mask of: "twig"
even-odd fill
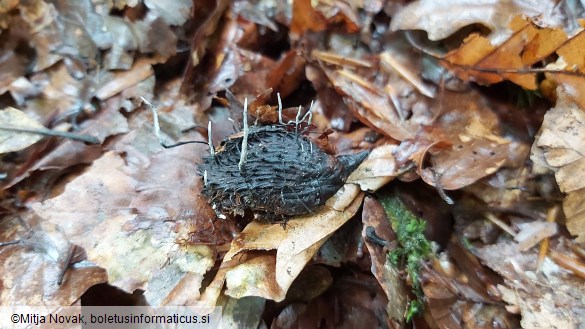
[[[443,174],[438,172],[435,168],[431,168],[434,178],[435,187],[438,193],[445,202],[450,205],[453,205],[454,203],[453,199],[451,198],[447,195],[442,187],[441,179],[442,179]]]
[[[547,73],[559,74],[582,77],[585,76],[585,74],[579,71],[561,70],[556,69],[536,68],[505,69],[499,68],[485,68],[477,67],[469,65],[453,63],[447,60],[448,59],[441,58],[440,61],[448,62],[450,66],[451,65],[465,70],[497,74],[507,73],[522,74]]]
[[[12,131],[19,132],[37,134],[47,136],[54,136],[68,138],[68,139],[80,141],[92,144],[99,144],[100,140],[95,137],[89,135],[72,133],[44,128],[32,128],[22,127],[3,125],[0,124],[0,130]]]
[[[429,86],[424,83],[417,75],[413,74],[410,70],[397,60],[388,52],[382,52],[380,56],[382,67],[387,70],[392,69],[409,82],[422,94],[430,98],[434,98],[436,96],[436,92]]]
[[[498,218],[493,214],[488,212],[484,214],[484,217],[491,221],[493,223],[500,228],[513,237],[516,238],[517,235],[511,227]]]
[[[453,63],[444,57],[445,54],[441,54],[433,51],[417,42],[409,31],[406,33],[407,39],[412,46],[422,52],[438,60],[439,61],[446,62],[450,65],[455,66],[462,69],[481,72],[498,74],[505,73],[525,74],[544,73],[552,73],[576,76],[585,76],[583,72],[578,71],[564,70],[540,68],[514,68],[510,69],[498,68],[483,68],[472,65]]]
[[[0,242],[0,247],[8,246],[10,245],[14,245],[22,243],[22,240],[13,240],[15,241],[4,242]]]
[[[391,245],[391,242],[379,237],[375,231],[375,228],[371,226],[367,226],[365,231],[366,239],[370,242],[379,246],[383,247],[387,247]]]

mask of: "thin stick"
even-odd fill
[[[246,97],[244,100],[244,108],[243,119],[244,133],[242,141],[241,152],[240,160],[238,166],[238,167],[241,173],[247,154],[247,146],[249,130],[248,126],[247,117],[247,109],[248,101]]]
[[[436,164],[433,158],[431,158],[431,161],[433,165],[433,168],[431,168],[434,178],[435,187],[438,193],[445,202],[450,205],[453,205],[454,203],[453,199],[448,196],[445,192],[442,187],[442,183],[441,182],[443,174],[438,172],[436,169]]]
[[[487,73],[500,74],[504,73],[523,74],[546,73],[560,74],[565,75],[581,77],[585,76],[585,74],[579,71],[563,70],[540,68],[530,68],[508,69],[490,68],[486,68],[476,67],[472,65],[469,65],[453,63],[444,58],[440,58],[439,60],[448,62],[449,65],[456,66],[459,68],[471,71],[483,72]]]
[[[12,245],[20,244],[23,241],[21,240],[13,240],[15,241],[4,242],[0,242],[0,247],[2,247]]]
[[[516,238],[517,235],[512,228],[490,212],[486,212],[488,213],[484,213],[484,217],[491,221],[493,223],[501,229],[513,237]]]
[[[47,136],[51,136],[64,137],[73,140],[80,141],[92,144],[100,144],[100,140],[95,137],[89,135],[72,133],[44,128],[32,128],[22,127],[3,125],[0,124],[0,130],[12,131],[19,132],[37,134]]]

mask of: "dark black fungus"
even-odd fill
[[[289,216],[309,213],[322,204],[342,187],[350,173],[363,161],[368,154],[367,150],[354,155],[334,156],[328,155],[302,134],[287,130],[285,126],[256,126],[249,129],[247,156],[240,171],[239,165],[243,137],[232,138],[223,142],[221,147],[215,154],[203,157],[203,163],[199,165],[199,173],[204,179],[203,193],[217,212],[225,214],[243,215],[247,211],[254,213],[259,220],[270,221],[282,220]]]

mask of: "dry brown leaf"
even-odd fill
[[[294,0],[292,6],[293,15],[292,16],[292,20],[290,24],[290,30],[293,35],[299,36],[308,31],[318,32],[324,30],[327,26],[326,20],[320,12],[314,9],[310,0]]]
[[[503,166],[515,166],[522,162],[529,149],[524,143],[505,137],[498,118],[491,107],[487,98],[476,91],[470,91],[463,93],[444,91],[437,102],[432,102],[418,94],[412,92],[399,73],[389,71],[381,74],[373,68],[362,68],[354,72],[346,68],[333,70],[322,64],[321,68],[338,92],[344,95],[344,101],[359,120],[380,133],[403,142],[406,146],[396,153],[403,157],[407,156],[420,167],[431,157],[434,165],[419,173],[428,184],[436,185],[438,180],[444,189],[457,189],[471,184],[481,178],[494,173]],[[411,96],[402,98],[399,102],[393,102],[390,94],[379,84],[401,86],[401,93]],[[400,120],[400,111],[407,110],[413,114],[406,120]],[[413,64],[414,58],[410,58],[409,66]],[[410,105],[403,105],[398,108],[395,103]],[[390,56],[385,52],[383,58]]]
[[[107,99],[135,85],[153,75],[154,73],[151,65],[156,63],[158,61],[148,58],[137,60],[129,71],[123,72],[118,72],[96,90],[95,95],[98,99],[103,100]]]
[[[55,148],[44,154],[43,158],[37,159],[35,158],[21,167],[16,173],[9,172],[9,180],[5,187],[13,186],[24,179],[30,176],[32,172],[49,170],[53,169],[60,170],[79,164],[88,163],[98,158],[103,152],[101,146],[97,145],[87,145],[81,142],[69,140],[65,140]],[[80,133],[90,135],[95,137],[102,142],[107,138],[111,136],[124,133],[128,131],[128,124],[125,117],[120,113],[117,105],[118,99],[111,99],[109,104],[105,104],[103,109],[93,118],[82,123]]]
[[[427,184],[436,185],[439,181],[441,187],[448,190],[460,188],[471,184],[477,180],[492,174],[504,166],[515,167],[521,165],[527,156],[529,150],[528,145],[521,141],[505,137],[498,118],[482,95],[474,91],[466,93],[454,93],[445,91],[442,106],[451,109],[448,113],[443,114],[435,123],[433,129],[425,137],[432,141],[446,142],[451,144],[450,148],[440,147],[436,152],[431,148],[427,157],[432,157],[431,162],[432,166],[423,170],[420,174]],[[415,159],[418,165],[425,159]]]
[[[399,116],[394,107],[388,94],[378,87],[365,80],[361,77],[349,71],[342,69],[332,70],[323,66],[322,68],[329,80],[341,95],[347,96],[345,102],[355,115],[360,121],[381,133],[397,140],[402,140],[415,137],[416,130],[414,124],[411,120],[405,121],[401,121]]]
[[[566,33],[560,29],[539,26],[532,22],[527,21],[518,15],[509,23],[512,34],[509,38],[498,43],[477,34],[470,35],[461,47],[447,54],[444,58],[443,65],[452,70],[463,80],[471,80],[487,85],[496,83],[505,79],[509,80],[526,89],[534,90],[538,88],[536,81],[536,74],[529,71],[532,65],[541,61],[551,54],[556,53],[563,58],[559,60],[568,65],[556,65],[555,69],[561,70],[572,71],[577,67],[582,67],[582,61],[578,58],[575,46],[583,44],[582,32],[569,39]],[[554,80],[566,80],[565,74],[553,74],[549,75]],[[514,73],[514,70],[527,71],[523,73]]]
[[[43,137],[42,135],[16,131],[4,130],[2,128],[13,128],[36,129],[44,129],[44,126],[30,117],[20,110],[10,107],[0,110],[0,115],[0,154],[17,151],[21,150],[37,142]]]
[[[519,327],[513,315],[507,312],[503,305],[498,305],[492,300],[477,299],[468,285],[466,273],[459,268],[450,260],[444,257],[441,262],[445,268],[441,268],[437,262],[433,265],[425,265],[422,269],[422,286],[427,304],[425,311],[435,324],[441,329],[460,328],[478,328],[485,329],[497,327],[510,329]]]
[[[149,146],[157,143],[149,127],[143,130],[134,129],[133,142],[123,138],[109,147],[116,152],[110,151],[94,162],[88,170],[67,184],[62,194],[43,203],[36,203],[31,206],[44,222],[59,226],[73,242],[87,249],[88,259],[107,270],[110,283],[124,290],[131,292],[137,289],[143,289],[148,302],[153,305],[168,303],[189,303],[195,300],[193,287],[201,282],[205,273],[213,265],[215,256],[209,247],[178,244],[180,240],[189,240],[190,229],[202,230],[198,223],[210,223],[215,216],[205,200],[200,197],[200,178],[195,175],[195,164],[202,152],[187,152],[184,148],[176,148],[162,153],[159,146],[156,151]],[[148,112],[144,111],[132,119],[140,124]],[[125,154],[123,159],[117,152]],[[184,289],[188,289],[190,293],[186,295]]]
[[[566,71],[577,74],[549,73],[546,74],[548,80],[552,81],[559,85],[563,86],[564,92],[576,102],[582,109],[585,108],[585,85],[584,81],[585,69],[585,64],[582,57],[582,50],[585,44],[585,29],[581,29],[581,31],[571,38],[555,52],[560,56],[556,63],[549,64],[546,68],[557,70]],[[580,24],[585,26],[585,21]]]
[[[319,68],[313,65],[307,65],[305,71],[306,78],[312,83],[317,92],[317,100],[314,105],[314,113],[321,113],[324,117],[319,124],[318,119],[317,115],[314,121],[317,126],[322,130],[330,128],[344,132],[348,132],[353,119],[353,115],[344,102],[343,98],[339,97],[335,89],[328,83],[328,79],[323,71]]]
[[[585,41],[585,33],[582,29],[570,37],[563,31],[558,8],[551,1],[547,1],[536,8],[530,8],[530,1],[512,1],[504,3],[495,3],[491,0],[472,4],[475,11],[465,11],[465,15],[450,16],[458,12],[450,9],[451,3],[446,13],[447,6],[426,1],[416,2],[408,6],[395,17],[392,23],[394,29],[426,29],[431,40],[443,39],[452,34],[459,28],[472,23],[481,23],[491,28],[492,32],[485,37],[476,32],[465,39],[463,45],[444,56],[441,63],[455,73],[460,78],[466,81],[474,81],[487,86],[507,79],[526,89],[533,90],[538,89],[536,72],[530,71],[533,66],[555,53],[559,58],[556,63],[547,65],[547,69],[552,70],[567,71],[562,73],[548,73],[547,78],[559,84],[564,84],[569,94],[585,107],[585,101],[582,101],[583,83],[584,63],[580,51]],[[433,11],[432,19],[416,19],[426,11]],[[463,8],[471,3],[465,0],[460,2]],[[449,24],[442,24],[441,20],[449,18]],[[490,11],[496,11],[498,15],[493,15]]]
[[[331,288],[317,298],[309,301],[290,304],[283,309],[274,320],[271,327],[273,329],[314,328],[319,326],[323,328],[393,328],[387,317],[385,310],[388,301],[383,291],[371,275],[356,272],[348,275],[338,275]]]
[[[69,72],[66,66],[63,62],[59,62],[51,67],[30,77],[31,82],[39,86],[40,94],[26,102],[26,108],[22,109],[32,115],[33,113],[40,118],[48,118],[56,116],[64,116],[80,110],[83,106],[87,95],[83,95],[83,88],[92,85],[89,81],[75,79]]]
[[[217,31],[219,22],[228,6],[228,1],[223,0],[209,3],[197,3],[194,9],[194,19],[203,22],[194,33],[191,45],[191,54],[185,75],[185,79],[181,88],[183,91],[192,90],[192,84],[200,78],[197,75],[203,68],[196,68],[203,62],[208,51],[213,49],[214,45],[212,35],[221,33],[221,31]],[[224,56],[215,56],[212,54],[214,58],[220,59]],[[212,64],[211,68],[214,68]]]
[[[108,271],[109,283],[129,292],[139,289],[146,290],[145,295],[152,305],[159,305],[170,294],[174,294],[173,289],[178,282],[167,279],[171,277],[176,279],[188,275],[197,274],[201,281],[204,273],[213,265],[212,254],[208,247],[178,247],[175,242],[177,235],[172,228],[173,224],[164,220],[167,214],[163,213],[157,218],[145,218],[131,211],[130,205],[137,196],[135,191],[139,186],[139,182],[127,174],[128,168],[120,157],[111,151],[94,162],[86,173],[67,184],[62,194],[41,204],[33,204],[32,208],[45,222],[54,224],[62,229],[72,242],[87,249],[88,259]],[[165,184],[164,178],[160,183]]]
[[[407,297],[407,288],[403,281],[397,268],[391,264],[387,256],[388,250],[372,243],[367,237],[368,226],[374,228],[377,236],[387,241],[395,241],[396,235],[392,229],[386,214],[381,204],[378,200],[371,197],[365,197],[362,219],[364,226],[364,231],[362,235],[371,258],[372,264],[371,270],[385,293],[388,299],[387,313],[390,318],[398,323],[403,323],[408,304]]]
[[[88,288],[96,284],[107,282],[108,278],[105,270],[88,261],[82,261],[74,265],[70,265],[64,274],[62,284],[58,284],[61,273],[64,269],[68,251],[71,245],[67,235],[58,226],[40,221],[38,217],[33,216],[20,222],[16,219],[3,221],[0,236],[0,241],[5,242],[21,240],[19,244],[8,246],[3,246],[0,250],[0,271],[1,283],[3,288],[0,292],[0,304],[4,306],[13,305],[54,306],[66,306],[74,304]]]
[[[563,204],[563,209],[567,218],[567,227],[572,234],[578,236],[578,241],[585,242],[585,214],[583,207],[585,203],[585,157],[585,144],[582,137],[585,136],[585,115],[582,108],[569,97],[561,88],[558,92],[559,97],[556,106],[546,114],[540,134],[535,141],[531,156],[535,162],[542,162],[555,172],[555,177],[562,192],[569,193]]]

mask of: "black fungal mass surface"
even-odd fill
[[[367,150],[354,155],[333,156],[326,154],[304,135],[287,130],[287,126],[254,126],[249,129],[246,158],[240,171],[239,165],[243,137],[227,139],[216,153],[203,158],[203,163],[199,165],[199,173],[204,179],[203,193],[218,213],[243,215],[247,211],[252,211],[258,220],[269,221],[284,220],[289,216],[311,213],[316,207],[322,205],[342,187],[350,173],[363,161],[368,154]]]

